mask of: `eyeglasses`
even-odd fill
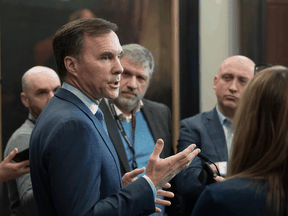
[[[255,75],[260,71],[273,66],[272,64],[268,64],[264,63],[266,64],[259,64],[255,65],[254,70],[254,75]]]

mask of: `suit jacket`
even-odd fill
[[[208,112],[201,113],[189,118],[185,119],[180,122],[180,133],[178,142],[177,151],[180,152],[188,146],[193,143],[197,145],[197,147],[201,149],[201,153],[207,156],[211,160],[216,162],[221,161],[228,161],[228,153],[227,149],[225,136],[223,128],[220,122],[216,107],[214,109]],[[197,200],[204,188],[199,181],[198,177],[202,168],[204,161],[199,158],[200,157],[195,157],[193,161],[188,168],[180,172],[176,177],[175,181],[180,194],[183,196],[183,202],[185,213],[185,215],[191,215],[192,210]]]
[[[72,93],[67,90],[60,88],[46,106],[38,118],[31,136],[30,143],[30,160],[31,176],[34,194],[40,216],[50,215],[74,216],[89,215],[126,215],[136,215],[142,213],[154,213],[155,207],[153,192],[149,184],[144,178],[140,178],[124,188],[122,188],[122,182],[118,158],[114,147],[101,124],[84,103]]]
[[[194,208],[192,216],[206,215],[221,216],[255,216],[274,215],[276,214],[266,209],[266,203],[268,192],[268,184],[266,180],[262,179],[240,178],[235,178],[233,179],[216,183],[206,186],[203,192],[199,198]],[[287,207],[283,201],[283,206]],[[288,215],[283,213],[278,215]],[[280,210],[284,211],[284,208]]]
[[[142,99],[144,105],[141,109],[146,120],[153,137],[155,143],[159,138],[163,139],[164,143],[164,147],[162,153],[161,151],[160,157],[163,158],[173,155],[172,138],[172,132],[171,126],[172,126],[170,110],[166,105],[148,100]],[[105,119],[109,135],[112,142],[116,150],[119,159],[121,170],[121,174],[122,176],[127,172],[131,171],[129,166],[128,161],[123,142],[122,143],[121,135],[118,129],[117,124],[112,115],[105,100],[102,100],[99,106],[104,114]]]

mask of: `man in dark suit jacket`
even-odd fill
[[[217,104],[215,108],[208,112],[201,113],[189,118],[185,119],[180,122],[180,134],[178,142],[177,151],[180,152],[184,150],[189,144],[194,143],[201,149],[201,153],[205,155],[211,160],[221,165],[226,165],[228,161],[230,148],[233,136],[233,129],[230,127],[239,101],[243,93],[246,84],[253,76],[254,66],[254,62],[246,57],[242,56],[233,56],[226,59],[221,65],[219,69],[218,76],[215,76],[213,85],[217,98]],[[186,170],[184,170],[176,176],[175,181],[180,194],[183,195],[183,204],[185,215],[191,215],[194,206],[199,196],[205,187],[199,182],[198,177],[201,171],[204,161],[197,157],[189,166]],[[215,172],[217,171],[214,165],[210,165]]]
[[[136,168],[146,167],[150,156],[154,148],[155,143],[159,138],[163,139],[165,144],[160,157],[165,158],[173,154],[172,139],[172,131],[171,116],[169,108],[163,104],[144,99],[143,98],[148,87],[154,70],[154,58],[151,52],[143,46],[136,44],[130,44],[122,46],[123,56],[120,61],[123,67],[124,71],[121,78],[118,98],[111,100],[101,100],[100,107],[104,114],[110,138],[116,150],[120,164],[122,177],[126,173]],[[164,214],[164,205],[158,206],[163,211],[158,214],[159,216]],[[132,134],[130,130],[132,128]]]
[[[36,123],[30,139],[30,164],[32,185],[39,215],[43,216],[50,215],[72,216],[91,215],[135,215],[154,212],[156,192],[179,171],[186,167],[200,150],[194,150],[194,145],[189,146],[184,152],[165,159],[160,159],[159,156],[164,144],[162,140],[157,140],[154,150],[149,160],[146,170],[146,174],[123,188],[118,157],[113,145],[109,139],[102,111],[98,107],[99,101],[104,97],[112,99],[118,97],[120,76],[123,71],[120,61],[122,50],[118,37],[115,33],[118,26],[102,19],[95,18],[93,19],[82,19],[66,24],[57,31],[53,39],[53,47],[60,79],[64,81],[62,88],[58,89],[54,96],[43,110]]]

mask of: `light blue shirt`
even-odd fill
[[[223,128],[226,140],[226,143],[228,152],[228,156],[230,156],[232,142],[234,134],[234,132],[231,127],[232,123],[232,121],[223,115],[219,110],[218,106],[217,104],[216,108],[219,118],[221,124]]]

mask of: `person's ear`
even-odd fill
[[[21,96],[21,100],[24,106],[28,108],[29,108],[29,100],[25,93],[23,92],[19,95]]]
[[[216,90],[216,88],[218,80],[218,76],[215,76],[213,82],[213,89]]]
[[[76,77],[78,76],[77,71],[77,63],[78,63],[76,59],[75,58],[70,56],[66,56],[64,59],[64,64],[68,73],[67,75],[69,74],[73,76],[77,76]]]

